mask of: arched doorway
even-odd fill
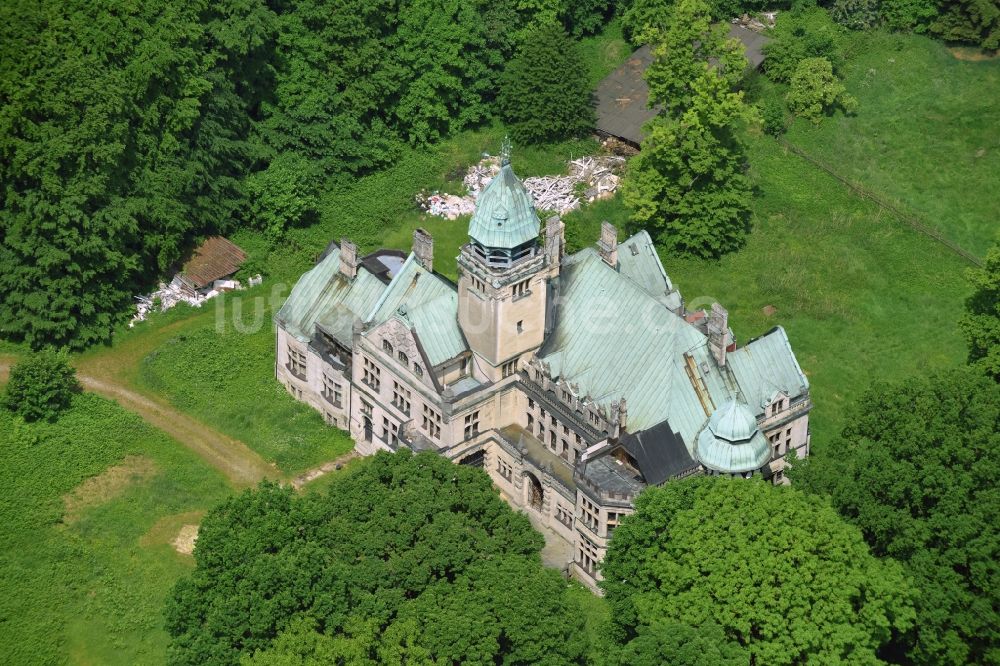
[[[485,467],[485,449],[480,449],[462,458],[459,462],[459,464],[469,466],[483,468]]]
[[[541,483],[535,475],[526,471],[525,474],[526,485],[525,492],[525,503],[532,508],[541,512],[543,497],[543,489]]]
[[[369,442],[372,441],[373,433],[373,423],[369,417],[365,416],[363,419],[363,423],[364,439]]]

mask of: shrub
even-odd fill
[[[317,215],[318,200],[315,194],[316,185],[313,168],[308,160],[294,153],[285,153],[272,161],[267,168],[248,176],[245,186],[250,203],[249,216],[251,225],[264,231],[270,239],[279,239],[288,228],[313,221]]]
[[[843,84],[833,73],[831,63],[825,58],[805,58],[799,62],[791,81],[791,89],[785,97],[790,109],[799,116],[808,119],[815,124],[820,124],[823,113],[838,104],[846,113],[852,113],[856,110],[857,102],[855,98],[847,93]]]
[[[778,136],[784,132],[786,128],[786,108],[779,98],[768,98],[762,103],[760,108],[763,128],[766,133],[774,136]]]
[[[764,47],[766,58],[764,65],[765,72],[770,80],[789,83],[799,63],[803,58],[826,58],[832,64],[834,71],[839,71],[844,61],[844,28],[833,21],[826,10],[815,7],[779,15],[772,37],[772,41]]]
[[[80,389],[75,376],[75,370],[69,366],[65,352],[57,353],[49,348],[29,356],[11,369],[9,380],[3,399],[5,406],[28,421],[45,420],[54,421],[62,411],[70,405],[73,393]]]
[[[835,0],[830,9],[831,16],[839,24],[854,30],[869,30],[879,26],[881,20],[879,0]]]

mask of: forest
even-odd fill
[[[563,37],[573,40],[600,30],[613,15],[621,16],[627,37],[640,44],[644,25],[655,25],[667,5],[657,0],[420,0],[172,1],[126,4],[96,0],[13,0],[0,7],[0,261],[0,337],[36,348],[49,345],[79,349],[108,340],[132,310],[132,296],[153,284],[181,260],[201,236],[253,227],[275,234],[288,225],[307,224],[315,217],[315,201],[341,184],[392,165],[407,147],[429,145],[464,129],[505,118],[533,142],[556,138],[519,126],[516,99],[531,100],[533,93],[520,76],[503,76],[520,49]],[[997,4],[989,0],[835,1],[829,10],[849,27],[920,32],[992,49],[1000,36]],[[766,8],[759,0],[718,0],[710,5],[714,18],[721,19]],[[580,116],[557,125],[563,133],[580,132]],[[564,94],[544,109],[563,108]],[[787,1],[766,6],[785,10]]]

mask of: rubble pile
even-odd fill
[[[237,280],[215,280],[211,287],[199,290],[194,289],[182,279],[181,275],[177,273],[169,284],[160,281],[157,290],[147,295],[136,296],[136,311],[129,323],[130,329],[138,322],[144,321],[154,311],[164,312],[183,302],[194,307],[200,307],[205,302],[224,292],[244,289],[243,285]],[[255,286],[262,283],[262,275],[257,275],[250,278],[250,286]]]
[[[746,13],[741,16],[732,19],[732,23],[756,32],[762,32],[766,29],[774,28],[778,11],[771,11],[752,15]]]
[[[536,209],[564,214],[580,207],[581,199],[588,202],[613,196],[620,182],[620,174],[625,164],[625,158],[617,155],[589,156],[569,161],[568,175],[531,177],[524,180],[523,184],[531,196]],[[423,193],[417,195],[416,201],[420,209],[432,215],[452,220],[474,213],[477,196],[500,171],[499,157],[487,156],[478,163],[469,168],[463,180],[468,194],[461,196],[437,192],[429,194]]]

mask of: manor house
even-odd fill
[[[783,484],[785,456],[809,454],[809,386],[781,326],[739,347],[721,305],[690,311],[667,275],[647,232],[619,242],[616,229],[605,222],[596,245],[567,256],[564,250],[564,223],[554,216],[542,227],[528,194],[505,157],[500,172],[482,192],[458,258],[458,284],[435,272],[432,237],[418,228],[409,254],[384,249],[360,258],[350,240],[332,246],[298,282],[277,316],[276,376],[295,397],[322,412],[329,423],[350,431],[360,454],[406,449],[434,451],[458,463],[484,467],[507,501],[572,545],[571,573],[593,588],[599,579],[598,567],[613,531],[643,488],[695,474],[758,476]]]

